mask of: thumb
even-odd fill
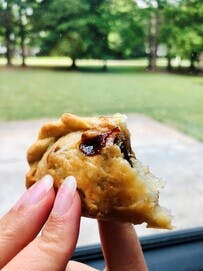
[[[52,211],[42,231],[42,234],[33,241],[26,247],[12,260],[7,264],[3,270],[27,270],[32,271],[36,270],[41,271],[49,270],[52,271],[65,270],[68,260],[70,259],[75,248],[78,237],[81,211],[81,205],[79,196],[76,191],[76,183],[75,178],[71,176],[66,179],[59,189],[55,201]]]

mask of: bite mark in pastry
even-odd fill
[[[59,122],[46,124],[40,129],[38,139],[28,150],[27,157],[30,167],[30,169],[26,176],[26,185],[29,187],[48,173],[53,176],[55,187],[58,188],[66,177],[71,175],[75,176],[79,193],[82,201],[82,214],[89,217],[109,220],[113,219],[136,224],[146,222],[149,227],[164,228],[171,229],[171,221],[170,216],[164,208],[160,207],[158,201],[161,184],[160,180],[151,174],[148,167],[142,165],[136,158],[130,143],[130,134],[127,128],[124,115],[118,114],[108,117],[94,117],[90,118],[80,117],[70,114],[64,114],[61,118]]]

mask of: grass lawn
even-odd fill
[[[103,73],[96,71],[71,72],[55,70],[33,69],[0,69],[0,120],[15,120],[48,117],[58,117],[64,112],[71,112],[83,115],[90,114],[105,114],[117,112],[140,112],[159,120],[174,126],[183,131],[203,141],[203,78],[199,77],[182,75],[175,75],[163,73],[147,73],[143,71],[134,71],[133,68],[121,70],[111,67],[108,73]]]

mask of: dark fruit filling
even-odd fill
[[[133,167],[133,164],[131,158],[134,158],[135,160],[135,156],[131,148],[130,144],[129,139],[128,139],[124,136],[119,135],[115,138],[114,143],[114,144],[118,145],[120,149],[122,154],[123,154],[124,159],[128,161],[131,167]]]
[[[120,129],[117,127],[108,132],[102,133],[98,135],[94,136],[89,136],[84,133],[83,135],[82,133],[81,143],[79,147],[79,148],[85,155],[89,156],[93,156],[99,154],[106,145],[107,139],[111,136],[120,133]]]
[[[79,148],[85,155],[89,156],[93,156],[101,153],[102,150],[106,145],[108,138],[113,137],[113,144],[114,144],[118,145],[125,160],[126,159],[129,163],[131,167],[133,167],[132,158],[136,159],[135,158],[135,156],[131,148],[129,138],[123,134],[118,127],[115,128],[111,130],[111,131],[92,136],[86,134],[86,133],[82,134],[81,141],[81,145],[80,143]]]

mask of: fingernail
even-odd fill
[[[14,208],[17,208],[22,205],[33,205],[37,203],[44,198],[44,197],[47,193],[53,186],[53,180],[52,176],[48,175],[45,175],[41,180],[37,182],[26,191],[19,200],[16,204]]]
[[[57,194],[53,208],[52,213],[55,214],[59,215],[63,215],[68,212],[72,204],[76,189],[77,186],[75,178],[72,176],[70,176],[66,178],[63,183],[60,187]]]

